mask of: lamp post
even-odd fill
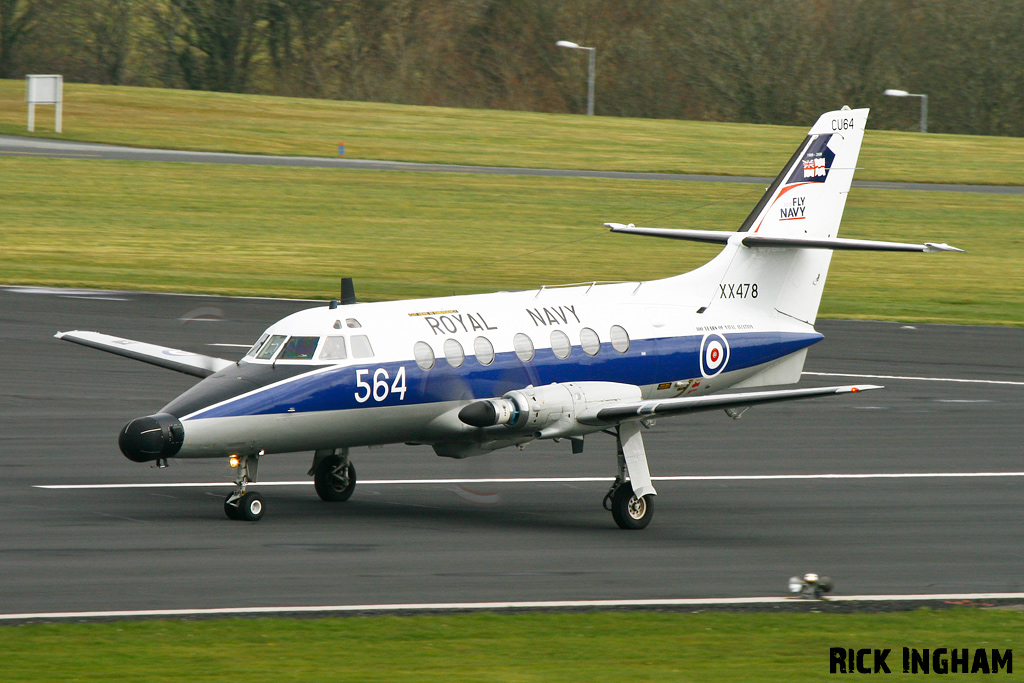
[[[587,115],[593,116],[594,112],[595,65],[596,63],[596,47],[590,47],[582,46],[574,42],[561,40],[556,42],[556,46],[589,51],[588,86]]]
[[[904,90],[894,89],[886,89],[883,94],[887,96],[900,97],[916,97],[921,98],[920,132],[925,133],[927,132],[928,94],[914,94]]]

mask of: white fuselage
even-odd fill
[[[403,442],[432,444],[439,453],[460,457],[534,439],[499,428],[484,432],[459,421],[457,409],[474,400],[500,396],[511,390],[568,382],[599,382],[638,386],[643,399],[709,394],[736,385],[752,386],[797,381],[791,370],[774,379],[759,382],[754,376],[795,356],[802,365],[803,349],[821,338],[809,325],[783,317],[763,315],[752,309],[713,305],[716,298],[738,295],[710,284],[697,272],[657,281],[553,287],[527,291],[312,308],[293,314],[272,325],[243,360],[207,379],[163,410],[181,418],[186,438],[177,457],[220,457],[224,455],[287,452]],[[204,385],[228,382],[240,370],[276,373],[222,400],[203,401]]]

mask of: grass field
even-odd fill
[[[892,649],[886,661],[893,674],[903,679],[901,648],[1019,648],[1024,634],[1024,613],[1004,610],[960,609],[881,614],[727,614],[622,613],[416,616],[305,620],[267,620],[171,621],[9,626],[0,627],[0,654],[5,682],[121,681],[126,682],[257,680],[268,683],[319,680],[372,682],[533,681],[814,681],[829,680],[829,647]],[[975,680],[979,676],[946,675],[943,680]],[[995,679],[1013,678],[1002,671]]]
[[[689,270],[714,256],[715,248],[608,234],[601,224],[616,221],[667,227],[731,229],[739,223],[760,196],[760,186],[643,181],[404,173],[44,159],[1,157],[0,282],[8,283],[317,298],[334,296],[340,276],[356,276],[361,300],[375,300],[523,288],[578,281],[653,279]],[[314,155],[335,155],[337,141],[345,138],[351,157],[485,164],[774,175],[807,129],[452,109],[66,84],[65,137],[143,146]],[[1024,197],[957,193],[857,190],[850,194],[842,236],[907,241],[945,241],[970,251],[965,255],[910,255],[836,254],[821,312],[822,316],[1009,325],[1024,325],[1024,270],[1020,266]],[[1010,184],[1024,181],[1024,140],[868,131],[858,178]],[[0,132],[23,134],[23,81],[0,81]]]
[[[353,158],[530,167],[774,176],[821,112],[809,112],[804,125],[790,127],[458,109],[244,95],[66,83],[63,138],[148,147],[291,155],[336,156],[338,142],[346,142],[346,156]],[[1024,138],[940,135],[868,130],[860,160],[858,179],[980,184],[1024,185]],[[26,135],[25,83],[19,80],[0,80],[0,133]],[[37,134],[52,136],[52,107],[38,107]]]
[[[189,164],[0,158],[0,202],[4,208],[0,280],[9,283],[329,299],[337,293],[340,276],[355,276],[362,301],[526,288],[566,282],[654,279],[693,269],[718,253],[715,247],[608,233],[602,222],[615,221],[670,227],[723,229],[738,225],[761,194],[761,186],[590,179],[352,171]],[[835,254],[822,308],[822,316],[1009,325],[1024,325],[1024,273],[1020,267],[1022,230],[1007,231],[1024,213],[1024,196],[856,190],[848,202],[842,235],[856,238],[949,241],[969,254]]]

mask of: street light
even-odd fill
[[[589,52],[588,85],[588,92],[587,115],[592,116],[594,113],[594,98],[595,76],[596,48],[581,46],[574,42],[561,40],[556,42],[556,46],[573,49],[585,50]]]
[[[894,89],[886,89],[883,94],[887,96],[900,97],[917,97],[921,98],[920,128],[920,132],[927,133],[928,94],[914,94],[904,90]]]

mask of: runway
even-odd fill
[[[225,461],[173,461],[165,471],[130,462],[117,451],[117,432],[130,418],[154,412],[194,382],[193,378],[57,341],[57,330],[88,329],[234,359],[272,322],[310,302],[0,287],[0,516],[0,613],[257,608],[289,606],[684,599],[782,596],[789,576],[811,571],[834,577],[837,596],[871,594],[1019,593],[1024,587],[1024,420],[1024,329],[819,321],[825,340],[809,352],[804,385],[884,383],[886,391],[754,408],[736,422],[719,412],[660,422],[644,436],[659,494],[653,525],[639,533],[621,532],[600,505],[614,468],[614,440],[588,436],[584,454],[572,455],[567,444],[539,443],[467,461],[440,460],[426,447],[359,449],[352,453],[361,482],[350,502],[323,504],[306,482],[309,454],[268,457],[259,471],[268,510],[259,524],[229,522],[222,513],[231,475]]]
[[[586,177],[611,179],[733,183],[763,185],[770,184],[773,179],[766,177],[607,171],[462,165],[340,158],[261,155],[138,148],[62,140],[0,135],[0,156],[19,156],[76,159],[95,159],[187,163],[206,163],[386,171],[402,171],[499,175],[520,175],[554,177]],[[853,181],[853,187],[873,189],[951,192],[993,194],[1024,194],[1024,186],[921,183],[876,181]]]

